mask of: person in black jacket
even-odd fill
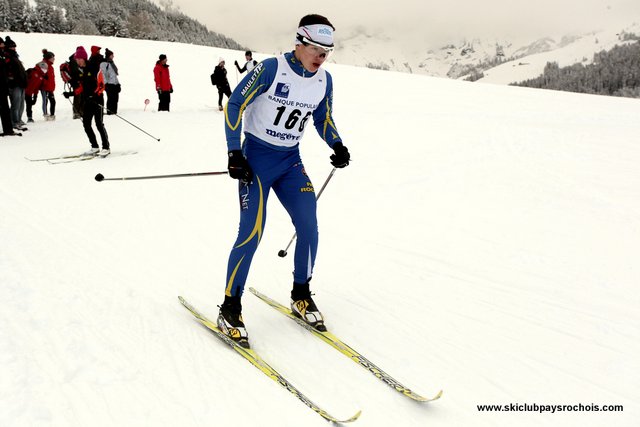
[[[27,85],[27,78],[25,69],[16,50],[16,43],[7,36],[5,42],[5,55],[7,66],[7,75],[9,96],[11,104],[10,111],[13,128],[17,130],[27,130],[25,123],[21,120],[25,109],[25,89]]]
[[[218,103],[220,112],[223,110],[222,102],[223,98],[223,95],[226,95],[228,99],[231,95],[230,85],[227,78],[227,71],[225,67],[225,60],[222,58],[219,59],[219,64],[215,67],[213,75],[213,80],[215,81],[219,96]]]
[[[75,55],[80,49],[84,52],[84,47],[78,46],[73,54],[69,58],[69,69],[70,79],[68,83],[72,90],[72,92],[78,89],[80,85],[80,73],[78,65],[75,59]],[[81,96],[75,96],[73,100],[72,108],[73,112],[73,119],[81,119],[83,115],[84,110],[84,106],[83,101]],[[86,57],[86,50],[83,55]]]
[[[78,67],[78,78],[79,84],[78,88],[74,90],[74,97],[81,96],[84,106],[83,117],[82,117],[84,129],[89,139],[92,148],[84,154],[87,155],[96,155],[104,157],[110,154],[110,144],[103,120],[104,96],[104,80],[101,81],[100,65],[104,58],[99,52],[100,48],[93,45],[91,49],[92,55],[87,61],[87,54],[84,48],[80,45],[74,55],[75,61]],[[95,121],[96,127],[100,135],[102,144],[102,150],[100,150],[95,133],[92,128],[92,121]]]
[[[4,39],[0,38],[0,117],[3,131],[2,136],[14,135],[13,127],[11,119],[8,101],[8,93],[9,95],[8,85],[6,63],[6,59],[4,55],[5,46]]]

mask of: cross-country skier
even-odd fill
[[[294,313],[319,330],[326,330],[322,316],[311,296],[310,285],[318,244],[318,234],[315,191],[300,158],[299,145],[307,123],[312,122],[319,134],[335,152],[330,157],[333,167],[342,168],[349,164],[350,156],[339,135],[332,117],[332,76],[321,67],[334,47],[333,36],[335,29],[327,18],[316,14],[303,17],[299,23],[293,51],[261,62],[241,82],[234,91],[225,110],[229,176],[239,181],[240,221],[238,236],[229,257],[224,299],[217,322],[220,329],[242,345],[248,346],[247,334],[241,313],[241,298],[253,256],[263,235],[266,218],[267,197],[272,189],[291,217],[297,236],[294,258],[293,287],[291,293],[291,306]],[[244,112],[244,143],[240,144]]]
[[[246,51],[245,54],[246,63],[245,64],[242,68],[240,67],[238,62],[234,60],[234,63],[239,73],[242,73],[246,71],[251,72],[253,68],[257,65],[257,61],[252,58],[252,52],[250,51]]]

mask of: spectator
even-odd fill
[[[42,87],[44,76],[40,68],[36,65],[34,68],[30,68],[26,70],[27,78],[27,86],[25,90],[25,100],[28,123],[33,123],[33,113],[32,108],[37,101],[38,94]]]
[[[82,57],[87,58],[86,50],[82,46],[78,46],[75,52],[70,56],[68,61],[69,65],[69,79],[68,83],[72,90],[71,94],[72,94],[79,89],[81,76],[78,64],[74,57],[79,51]],[[84,110],[83,98],[80,96],[73,96],[73,119],[82,119]]]
[[[118,69],[113,59],[114,53],[107,48],[105,51],[105,61],[100,65],[104,76],[105,86],[105,91],[107,95],[107,103],[106,105],[107,115],[117,114],[119,95],[121,88],[118,77]]]
[[[5,42],[5,55],[7,67],[7,79],[10,102],[11,105],[10,110],[12,125],[14,129],[23,131],[27,129],[22,119],[25,108],[25,89],[27,85],[27,79],[26,72],[22,63],[16,50],[16,43],[7,35]]]
[[[0,38],[0,119],[3,131],[2,136],[6,136],[15,135],[13,128],[8,100],[8,95],[9,95],[7,74],[6,65],[6,59],[4,55],[5,47],[4,39]]]
[[[55,76],[53,64],[55,58],[54,54],[46,49],[43,49],[43,60],[36,65],[36,69],[39,68],[42,73],[43,77],[42,85],[40,91],[42,98],[42,109],[45,120],[50,121],[55,120],[55,112],[56,102],[54,93],[56,85],[55,84]]]
[[[230,85],[227,78],[227,71],[225,67],[225,61],[223,58],[219,58],[219,64],[215,67],[213,75],[213,79],[217,87],[219,96],[218,100],[219,110],[222,111],[223,109],[222,105],[223,95],[226,95],[228,99],[231,95]]]
[[[158,111],[170,111],[171,94],[173,90],[170,77],[169,66],[167,63],[167,57],[165,54],[161,54],[154,68],[154,77],[156,90],[158,94],[159,100]]]

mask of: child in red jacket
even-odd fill
[[[36,104],[38,91],[42,96],[42,109],[45,120],[55,120],[55,110],[56,104],[54,92],[56,87],[54,69],[53,63],[55,59],[54,53],[43,48],[43,60],[36,64],[34,68],[27,70],[27,76],[28,80],[25,92],[26,96],[26,105],[28,122],[33,122],[32,113],[32,106]]]

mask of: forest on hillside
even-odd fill
[[[595,54],[592,62],[586,65],[579,63],[564,67],[560,67],[555,61],[547,63],[541,76],[535,78],[512,84],[518,86],[594,94],[640,98],[640,42],[637,37],[631,35],[625,44],[618,45],[608,51],[602,51]]]
[[[94,35],[177,42],[219,47],[240,50],[245,49],[235,41],[225,36],[208,30],[206,26],[172,8],[170,0],[164,0],[164,9],[146,0],[0,0],[0,31],[9,32],[73,34]]]

